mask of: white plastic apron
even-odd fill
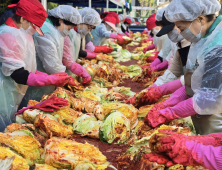
[[[19,50],[16,52],[11,50],[8,46],[3,44],[3,40],[1,37],[0,49],[0,69],[1,67],[0,76],[0,94],[1,98],[0,103],[0,132],[4,131],[5,127],[10,124],[15,122],[15,118],[14,114],[16,113],[21,102],[27,90],[28,86],[24,85],[20,85],[15,82],[10,76],[13,72],[19,68],[25,67],[24,69],[29,71],[35,73],[36,69],[36,59],[35,48],[32,36],[25,33],[16,28],[10,27],[5,25],[0,27],[0,36],[6,36],[12,41],[8,36],[9,35],[15,39],[10,44],[15,44],[17,48],[14,50]],[[13,46],[15,45],[10,45]]]

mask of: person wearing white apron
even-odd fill
[[[114,12],[110,12],[105,14],[104,14],[102,23],[101,24],[91,31],[93,38],[93,42],[94,46],[98,46],[102,45],[102,42],[109,38],[117,39],[117,40],[123,44],[124,42],[124,38],[123,40],[122,36],[112,33],[111,34],[111,30],[117,31],[116,30],[116,28],[115,23],[116,25],[119,21],[119,19],[112,13]]]
[[[161,124],[166,123],[174,119],[182,118],[191,116],[197,134],[206,134],[222,132],[222,110],[221,83],[222,85],[221,70],[222,61],[221,59],[222,43],[221,39],[222,31],[222,16],[215,17],[215,13],[220,10],[221,6],[217,0],[199,0],[186,2],[186,0],[174,0],[167,8],[165,12],[165,16],[170,22],[174,22],[180,30],[183,37],[192,43],[188,56],[186,67],[184,74],[185,80],[185,89],[188,99],[183,101],[172,107],[168,107],[162,110],[150,113],[147,114],[145,120],[150,126],[155,127]],[[185,13],[184,11],[190,11]]]
[[[34,0],[31,2],[28,0],[20,0],[17,4],[13,4],[8,6],[14,8],[13,11],[14,15],[13,18],[9,17],[6,21],[5,24],[0,27],[0,65],[1,69],[0,73],[1,85],[0,92],[1,96],[0,105],[0,132],[4,131],[5,127],[10,124],[15,122],[15,115],[22,100],[27,91],[28,86],[47,86],[52,85],[61,86],[65,85],[70,78],[67,74],[62,76],[50,75],[45,74],[41,72],[37,71],[36,60],[36,56],[34,43],[32,35],[37,31],[42,37],[43,34],[40,28],[46,19],[47,15],[46,11],[42,5],[38,0]]]
[[[86,58],[88,59],[92,58],[91,52],[83,51],[85,50],[80,49],[81,45],[81,43],[84,43],[84,41],[80,41],[93,29],[95,29],[96,26],[100,25],[101,21],[99,13],[95,10],[91,8],[83,8],[78,10],[81,16],[82,20],[77,26],[77,30],[76,32],[73,28],[70,32],[69,34],[70,35],[65,37],[65,41],[63,53],[63,63],[69,71],[69,75],[74,74],[79,76],[82,77],[83,81],[82,83],[85,84],[89,84],[91,80],[91,77],[87,71],[80,65],[76,63],[76,60],[80,57]],[[84,52],[86,53],[84,56]]]
[[[72,28],[81,22],[81,17],[77,9],[67,5],[61,5],[53,9],[48,12],[48,17],[41,28],[45,36],[39,36],[36,32],[33,36],[37,55],[36,59],[37,63],[37,69],[42,72],[50,74],[54,74],[60,72],[65,73],[66,69],[62,62],[63,57],[64,39],[69,33]],[[52,93],[56,88],[56,86],[51,86],[47,87],[29,87],[25,96],[19,108],[25,107],[30,99],[38,101],[45,95]]]
[[[116,30],[117,34],[124,35],[124,34],[121,29],[121,25],[123,24],[125,18],[123,14],[120,14],[118,15],[120,23],[118,24],[117,25]]]
[[[145,54],[147,51],[154,50],[156,47],[156,51],[160,52],[163,47],[164,40],[165,40],[167,36],[165,35],[164,35],[160,37],[158,37],[156,36],[159,31],[160,31],[161,27],[162,26],[157,26],[156,23],[156,18],[155,20],[157,13],[150,15],[146,22],[146,26],[148,30],[150,30],[154,37],[153,42],[154,43],[149,46],[144,48],[143,51]]]

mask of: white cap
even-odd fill
[[[167,20],[171,22],[184,21],[192,21],[199,17],[201,14],[205,16],[208,15],[214,14],[219,11],[220,11],[221,7],[220,3],[216,0],[173,0],[168,6],[165,11],[165,16]]]
[[[119,14],[119,16],[118,14],[119,20],[124,20],[125,18],[123,14]]]
[[[74,8],[68,5],[59,5],[59,6],[49,11],[48,14],[49,16],[53,16],[53,17],[62,19],[70,22],[74,24],[79,24],[83,21],[82,20],[81,16],[77,9]]]
[[[158,21],[162,21],[163,14],[165,10],[165,8],[161,8],[163,9],[160,9],[157,11],[155,19]]]
[[[91,8],[85,7],[87,8],[83,8],[78,10],[82,18],[82,23],[94,26],[97,26],[101,24],[101,19],[99,13],[95,10]]]

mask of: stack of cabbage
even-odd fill
[[[131,59],[131,54],[128,50],[124,49],[122,49],[122,47],[117,44],[112,44],[114,43],[110,44],[113,49],[113,52],[108,55],[110,55],[118,62],[123,62],[130,61]]]
[[[106,169],[109,164],[107,161],[105,156],[94,146],[86,143],[86,144],[79,143],[71,140],[53,137],[47,140],[44,149],[41,146],[39,142],[33,134],[37,133],[37,129],[31,128],[30,124],[18,125],[20,124],[11,124],[6,128],[6,132],[0,135],[0,144],[1,142],[0,151],[0,169],[5,170],[29,170],[31,166],[33,170],[48,170],[65,169],[80,170],[82,167],[82,170],[86,169],[90,169],[95,170],[99,169],[103,170]]]
[[[68,100],[70,104],[69,106],[61,107],[60,109],[53,112],[45,112],[35,109],[34,110],[30,109],[26,110],[21,117],[28,123],[33,123],[35,128],[37,129],[40,134],[46,138],[50,138],[54,136],[61,137],[66,137],[72,135],[73,131],[78,134],[95,138],[99,138],[99,132],[101,131],[105,135],[109,135],[109,133],[112,133],[112,142],[117,143],[124,143],[129,138],[130,132],[128,129],[133,129],[136,125],[138,121],[137,116],[138,110],[134,106],[121,103],[117,103],[115,100],[111,102],[107,101],[102,97],[106,97],[106,94],[112,94],[114,90],[116,93],[125,93],[130,95],[129,97],[135,95],[128,89],[130,88],[119,87],[111,89],[110,92],[106,89],[93,86],[86,89],[82,92],[76,93],[77,98],[70,94],[70,92],[66,90],[61,88],[57,88],[52,94],[43,96],[42,100],[48,99],[53,96],[58,96],[64,98]],[[109,122],[118,122],[111,125],[113,126],[109,125],[109,131],[100,130],[103,126]],[[123,125],[122,130],[116,134],[115,127],[119,125],[119,120]],[[115,136],[118,135],[118,140],[113,140],[117,137]],[[111,140],[107,138],[107,142],[110,142]],[[112,116],[113,121],[107,121],[111,119]]]

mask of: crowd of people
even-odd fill
[[[183,164],[185,162],[191,165],[201,161],[208,169],[222,169],[221,151],[222,147],[222,95],[222,59],[222,17],[215,14],[222,8],[218,0],[174,0],[165,8],[159,10],[148,18],[146,22],[147,28],[150,32],[150,37],[145,41],[153,41],[152,45],[143,49],[143,53],[155,49],[159,52],[149,67],[149,75],[154,71],[167,69],[163,75],[158,78],[152,86],[148,88],[146,93],[141,101],[141,105],[149,104],[165,95],[172,94],[170,98],[163,103],[155,105],[149,112],[143,121],[152,127],[156,127],[172,120],[191,116],[196,132],[202,136],[189,137],[164,131],[162,135],[157,135],[155,143],[162,143],[161,147],[156,146],[159,152],[167,153],[175,163]],[[39,101],[44,94],[52,93],[56,87],[61,87],[67,84],[73,84],[71,77],[75,74],[82,77],[82,83],[86,85],[91,82],[91,76],[80,64],[76,63],[78,58],[95,59],[98,53],[111,53],[113,49],[102,45],[103,41],[109,38],[116,39],[120,42],[124,42],[123,35],[130,36],[129,26],[132,22],[132,18],[113,12],[105,12],[101,14],[91,8],[76,9],[67,5],[61,5],[46,12],[39,0],[22,0],[8,6],[13,9],[2,16],[0,30],[0,79],[1,83],[0,88],[1,99],[0,104],[0,131],[4,131],[5,127],[15,121],[15,114],[19,108],[25,107],[30,99]],[[126,101],[127,104],[134,104],[135,97]],[[177,157],[173,156],[177,153]]]

